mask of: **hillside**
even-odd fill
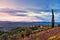
[[[40,32],[39,36],[40,38],[40,40],[47,40],[51,37],[56,36],[54,35],[59,35],[60,33],[60,27],[57,27],[46,31]],[[53,38],[49,40],[55,40]]]
[[[36,26],[38,27],[34,26],[36,27],[33,26],[31,27],[19,27],[21,28],[17,27],[19,28],[14,28],[10,30],[6,31],[0,31],[0,40],[59,40],[60,38],[60,27],[57,27],[51,28],[51,26],[49,27],[42,27]]]
[[[57,28],[48,29],[50,30],[40,32],[36,34],[34,34],[29,38],[25,37],[25,38],[21,40],[60,40],[60,27],[55,27]],[[19,38],[19,40],[20,40],[20,39]]]

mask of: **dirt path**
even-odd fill
[[[39,38],[40,36],[40,40],[47,40],[49,37],[60,34],[60,28],[53,28],[53,29],[41,32],[40,31]]]

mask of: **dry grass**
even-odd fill
[[[47,39],[50,40],[60,40],[60,35],[56,35],[54,36],[53,36]]]

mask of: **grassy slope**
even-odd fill
[[[55,27],[56,28],[48,29],[48,30],[45,30],[41,32],[38,32],[38,33],[32,34],[30,37],[24,37],[24,39],[21,40],[58,40],[60,36],[58,36],[58,34],[60,34],[60,27]],[[57,35],[57,36],[56,35]],[[58,37],[57,36],[58,36]],[[54,38],[55,37],[55,38]],[[19,39],[20,40],[20,39]]]
[[[28,31],[29,30],[29,28],[28,29],[26,28],[27,30],[20,32],[20,28],[19,29],[13,29],[13,30],[11,30],[11,33],[9,32],[8,33],[4,33],[3,35],[0,36],[0,38],[3,38],[4,35],[7,38],[10,40],[10,38],[13,38],[13,40],[58,40],[60,38],[60,35],[59,35],[60,34],[60,27],[55,27],[55,28],[47,28],[47,27],[46,28],[42,28],[43,29],[43,31],[40,28],[37,28],[37,30],[34,29],[34,30],[30,30],[30,31]],[[29,37],[26,36],[25,32],[27,33],[30,33],[32,31],[32,34],[29,35]],[[24,34],[25,37],[24,38],[20,37],[21,36],[21,33]],[[22,28],[21,30],[23,30]],[[27,31],[27,32],[26,31]],[[42,31],[42,32],[41,31]],[[8,36],[8,37],[7,37]],[[10,36],[10,37],[9,37]]]
[[[25,38],[25,39],[30,40],[60,40],[60,34],[59,36],[60,32],[60,27],[57,27],[44,31],[34,34],[30,37],[29,38]]]
[[[40,32],[39,37],[40,37],[40,40],[50,40],[52,38],[53,39],[54,37],[57,39],[58,39],[60,36],[58,36],[58,34],[60,34],[60,27],[53,28],[46,31]],[[57,35],[56,37],[54,36]],[[57,36],[58,36],[58,37]]]
[[[46,31],[43,31],[32,36],[35,37],[36,40],[57,40],[60,38],[60,36],[58,36],[60,33],[60,27],[55,27],[57,28],[53,28]],[[57,35],[56,37],[54,36]],[[52,39],[51,38],[52,36]],[[55,38],[54,39],[54,37],[55,37]],[[33,39],[33,38],[32,37],[32,39]]]

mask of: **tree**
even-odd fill
[[[54,13],[52,8],[52,29],[54,26]]]

